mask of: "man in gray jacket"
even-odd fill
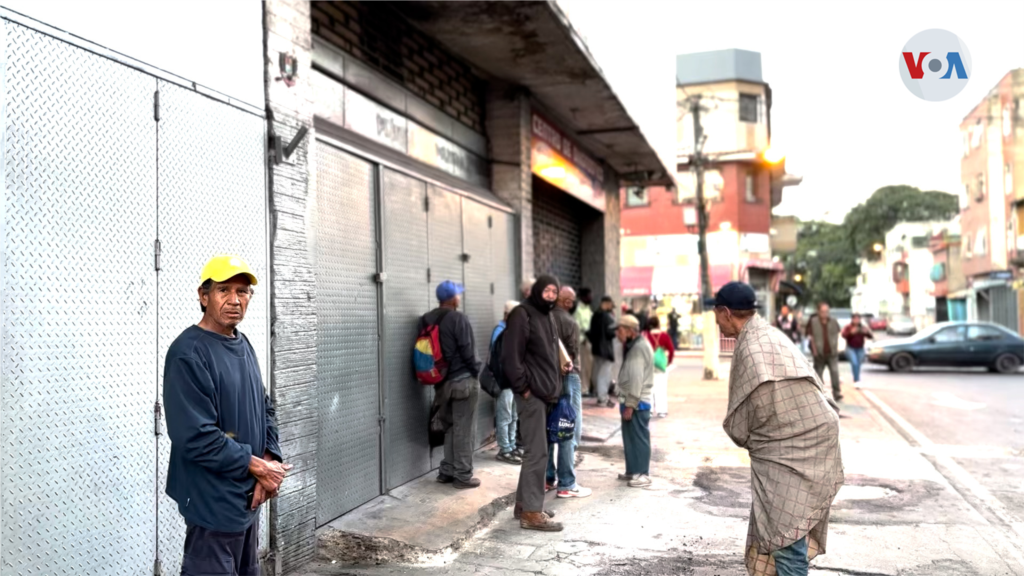
[[[626,466],[626,472],[619,475],[619,479],[628,481],[630,487],[649,487],[652,482],[649,476],[651,453],[650,431],[649,426],[653,396],[654,377],[653,350],[645,338],[641,336],[640,324],[636,317],[628,314],[623,316],[616,327],[616,336],[623,346],[624,357],[618,380],[618,390]]]
[[[818,306],[818,313],[811,318],[807,325],[806,332],[810,339],[814,368],[819,378],[823,380],[825,366],[829,368],[833,398],[837,402],[843,399],[841,392],[838,359],[838,338],[841,331],[836,319],[830,316],[830,307],[828,303],[822,301]]]

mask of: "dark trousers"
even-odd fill
[[[246,531],[230,533],[213,531],[194,525],[187,525],[181,576],[260,576],[258,551],[259,517]]]
[[[473,477],[473,453],[476,446],[476,415],[479,392],[479,382],[474,378],[468,377],[448,383],[452,388],[451,408],[453,424],[445,433],[444,454],[439,471],[441,475],[453,477],[465,483]]]
[[[814,356],[813,360],[814,368],[820,379],[824,382],[824,370],[827,365],[829,369],[833,393],[833,397],[837,397],[841,395],[839,373],[838,356],[834,354],[826,357],[822,356]]]
[[[634,410],[630,421],[622,420],[622,433],[626,464],[626,474],[635,475],[649,475],[650,470],[651,446],[649,425],[650,419],[650,410]]]
[[[522,503],[524,512],[541,512],[543,508],[545,488],[544,484],[548,460],[548,447],[546,426],[547,418],[547,404],[531,394],[528,399],[516,394],[515,398],[519,419],[519,428],[524,444],[524,458],[521,467],[516,497],[516,503]]]

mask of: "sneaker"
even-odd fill
[[[606,407],[611,408],[613,408],[617,406],[617,405],[613,400],[609,399],[606,404]]]
[[[666,413],[658,413],[657,416],[657,418],[665,418],[669,415]]]
[[[496,460],[510,464],[515,465],[522,465],[522,459],[518,457],[512,452],[502,452],[497,455]]]
[[[652,481],[648,475],[642,474],[638,474],[633,479],[628,482],[628,486],[633,487],[646,487],[651,485]]]
[[[453,476],[442,474],[439,473],[436,480],[440,483],[445,484],[453,483],[455,479]]]
[[[545,481],[545,492],[549,492],[555,490],[557,486],[556,482]]]
[[[576,489],[570,490],[558,490],[556,497],[559,498],[585,498],[591,496],[593,490],[576,485]]]
[[[630,474],[620,473],[617,478],[618,480],[623,481],[631,481],[633,480],[635,475]]]
[[[454,488],[462,490],[467,489],[473,489],[478,487],[481,485],[481,481],[474,477],[469,480],[464,482],[460,480],[456,479],[453,480],[453,484]]]

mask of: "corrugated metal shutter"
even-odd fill
[[[377,271],[377,234],[374,165],[322,142],[317,145],[316,208],[317,368],[319,428],[317,478],[317,524],[322,525],[377,496],[381,492],[380,439],[380,402],[378,328],[378,287],[373,276]]]
[[[268,316],[270,292],[267,259],[266,192],[263,119],[180,87],[160,81],[159,164],[159,230],[162,249],[162,268],[159,275],[159,300],[160,376],[162,385],[163,365],[168,347],[181,332],[198,321],[202,314],[197,301],[198,275],[205,262],[215,254],[237,254],[247,261],[261,283],[257,286],[239,330],[249,339],[256,353],[265,387],[269,390],[268,369]],[[164,494],[170,447],[168,436],[162,435],[159,444],[160,551],[166,573],[179,573],[186,528],[175,502]]]
[[[1016,331],[1018,327],[1017,299],[1014,290],[1009,286],[998,286],[990,289],[988,293],[990,302],[991,312],[991,321]]]
[[[534,259],[534,270],[536,275],[547,274],[555,274],[562,284],[576,287],[580,286],[582,279],[581,264],[582,260],[581,241],[582,231],[578,215],[579,210],[591,210],[582,203],[564,192],[534,177],[533,208]]]
[[[413,343],[418,332],[419,318],[434,306],[427,279],[428,257],[426,197],[426,183],[384,167],[382,180],[384,241],[384,266],[387,276],[384,286],[384,344],[387,418],[386,432],[387,486],[393,488],[425,473],[431,469],[430,452],[427,436],[427,422],[433,389],[418,382],[413,373],[411,358]]]

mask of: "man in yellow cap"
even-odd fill
[[[274,408],[265,391],[253,346],[237,327],[243,320],[257,280],[248,265],[238,256],[216,256],[202,270],[197,296],[204,316],[199,323],[186,329],[171,345],[166,356],[163,393],[169,438],[172,442],[166,492],[176,501],[187,525],[182,576],[258,576],[258,506],[276,496],[290,464],[282,464]]]

